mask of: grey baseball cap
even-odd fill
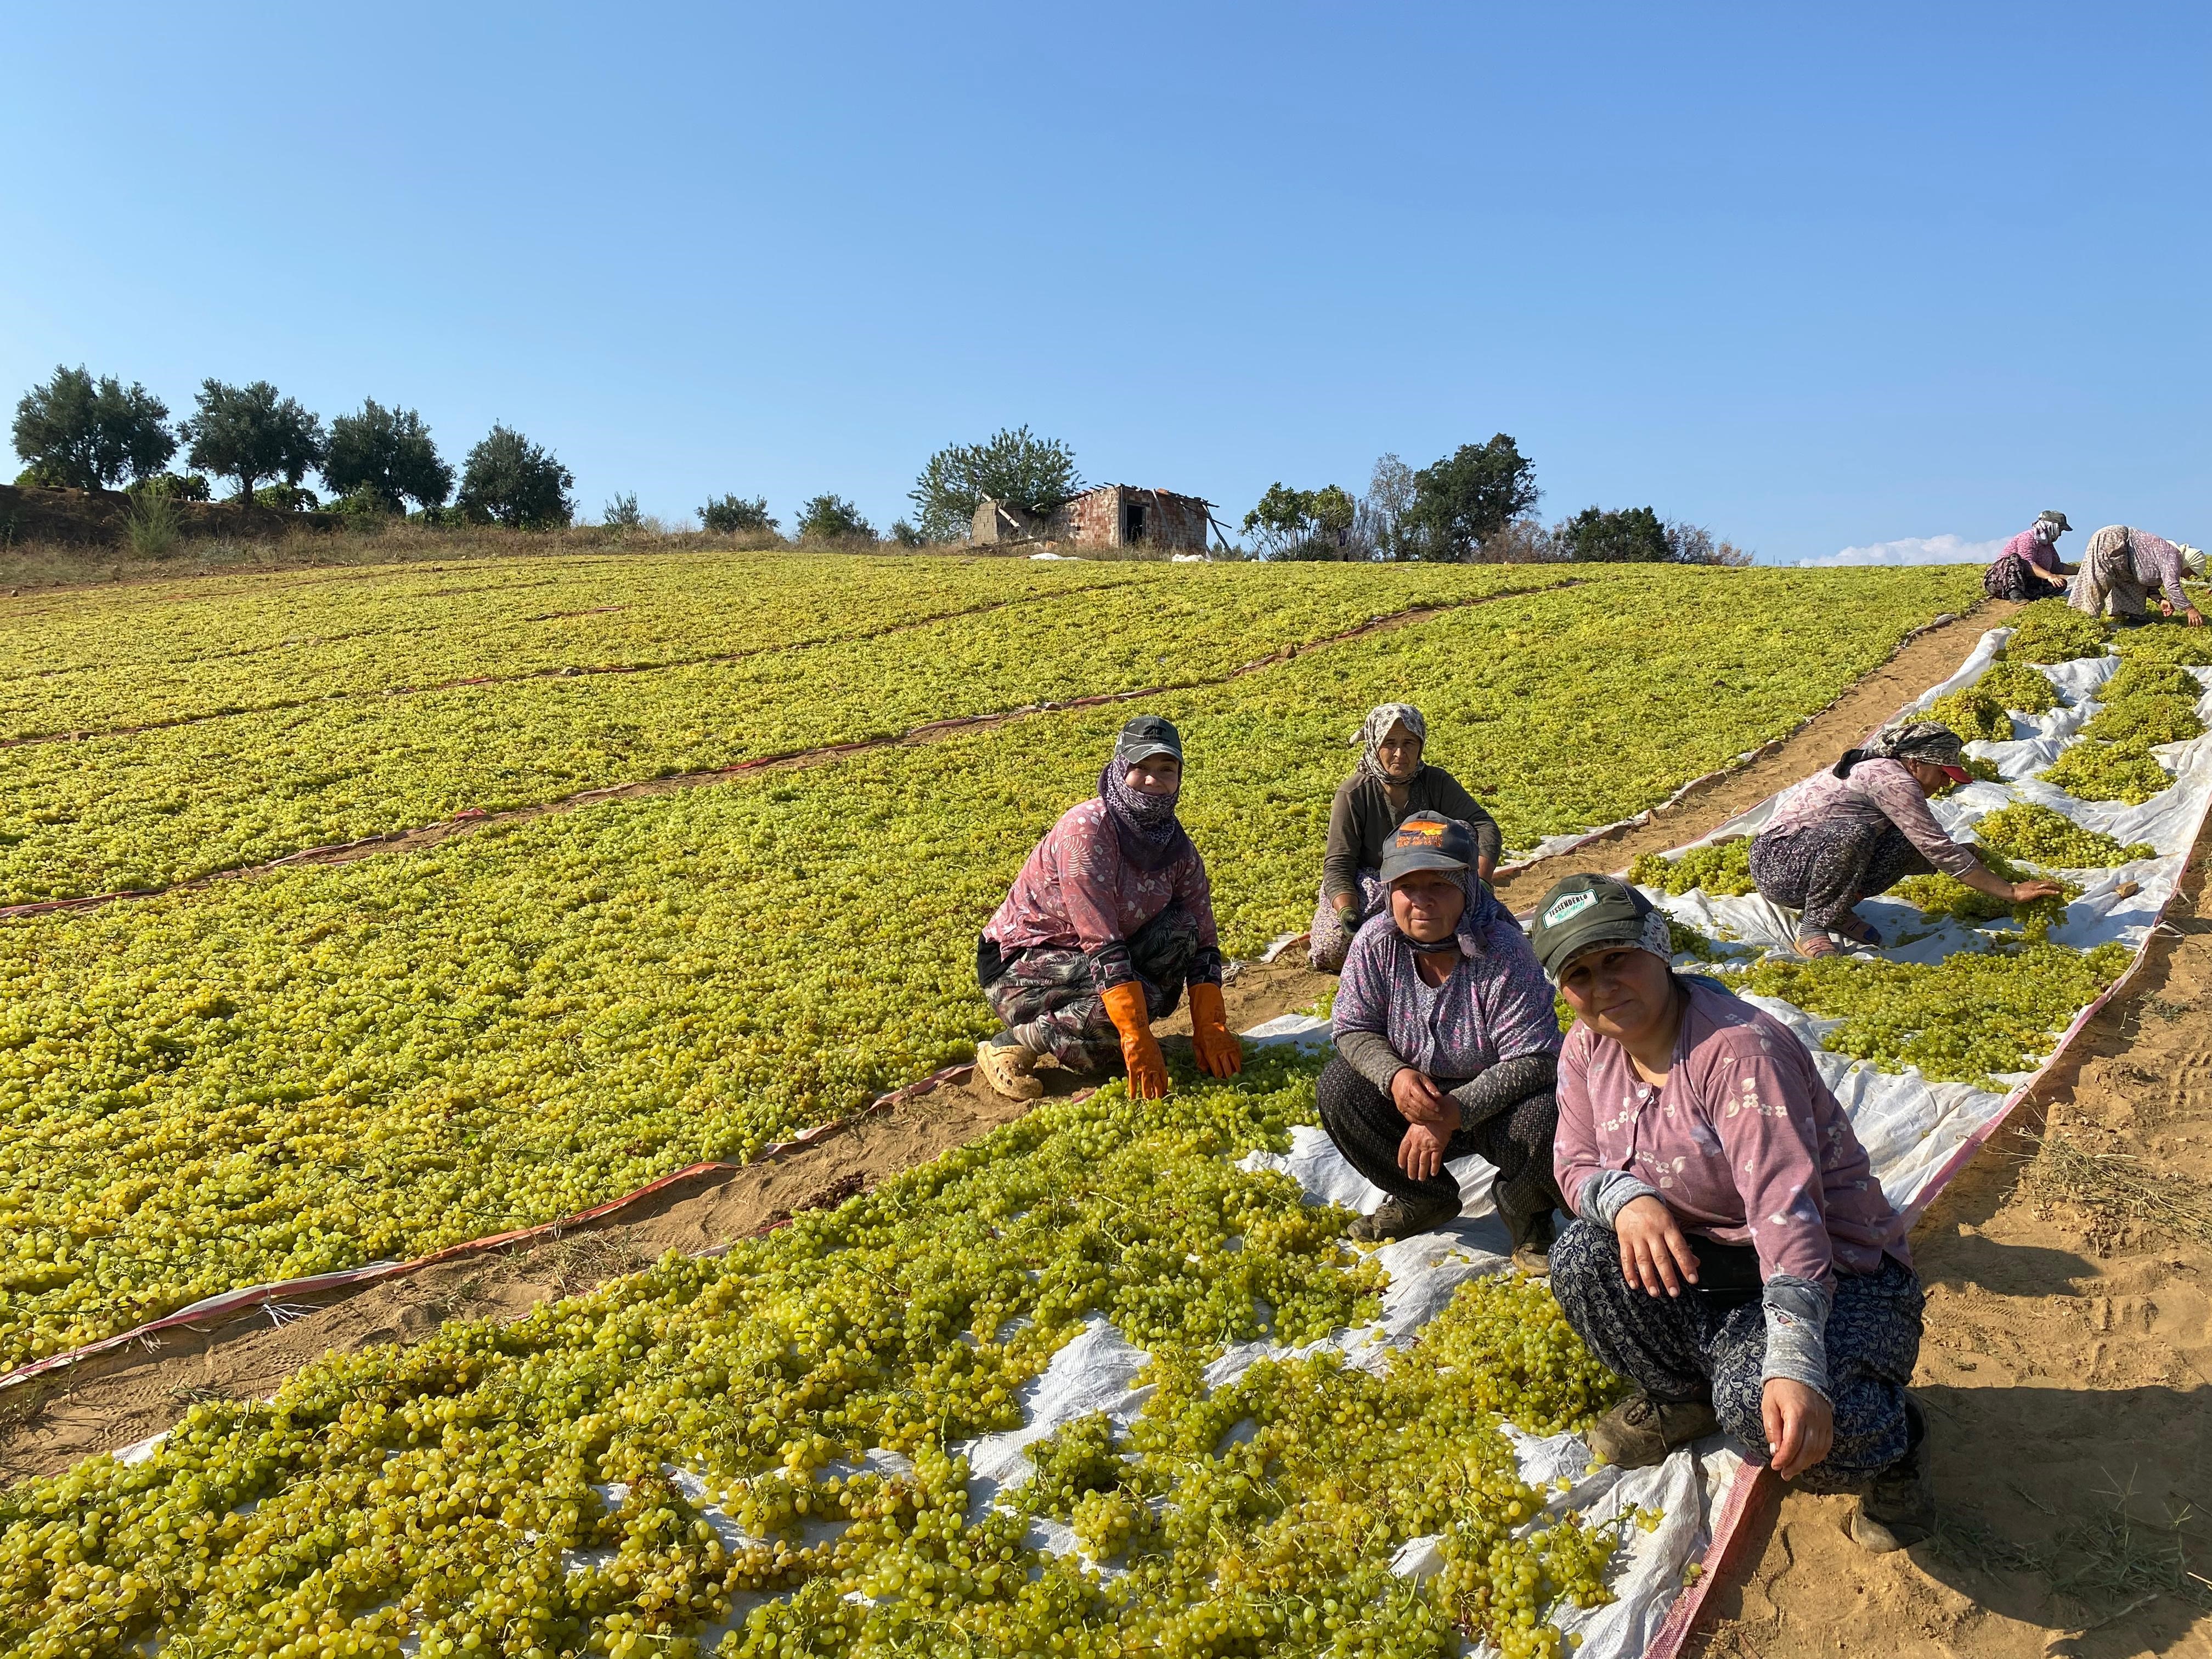
[[[1475,856],[1472,836],[1462,823],[1428,812],[1412,814],[1397,827],[1384,847],[1380,864],[1380,878],[1387,884],[1409,873],[1426,870],[1462,873],[1472,867]]]
[[[1647,920],[1656,908],[1637,889],[1614,878],[1600,874],[1577,874],[1554,884],[1540,902],[1528,939],[1544,971],[1555,981],[1576,957],[1601,945],[1644,946]]]
[[[2058,532],[2070,533],[2071,527],[2064,513],[2054,509],[2043,511],[2039,516],[2039,520],[2051,523]]]
[[[1157,714],[1141,714],[1127,722],[1117,737],[1115,752],[1115,764],[1125,768],[1160,755],[1170,755],[1180,763],[1184,759],[1179,732],[1172,723]]]

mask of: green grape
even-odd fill
[[[2013,619],[2014,632],[2008,641],[2003,653],[2005,660],[2028,663],[2055,663],[2107,654],[2107,630],[2103,623],[2076,611],[2063,599],[2045,599],[2024,605]]]
[[[1985,848],[2052,868],[2104,868],[2155,855],[2155,848],[2144,842],[2124,846],[2112,837],[2080,824],[2055,810],[2034,803],[2016,802],[1983,817],[1974,826],[1974,835]],[[1990,866],[2002,875],[2008,870],[1994,862]]]
[[[2212,638],[2204,629],[2191,629],[2177,623],[2150,624],[2118,631],[2112,648],[2119,654],[2124,665],[2154,664],[2199,666],[2212,665]]]
[[[2173,778],[2141,741],[2115,744],[2088,740],[2069,744],[2055,763],[2038,775],[2042,780],[2079,799],[2094,801],[2116,800],[2132,805],[2144,803],[2170,787]]]
[[[1699,889],[1715,896],[1738,896],[1757,890],[1748,869],[1749,840],[1743,837],[1731,837],[1699,845],[1674,858],[1663,854],[1642,854],[1631,864],[1630,881],[1676,896]]]
[[[2109,704],[2142,696],[2184,696],[2193,702],[2203,696],[2205,686],[2185,667],[2172,663],[2124,655],[2122,665],[2098,690],[2099,700]]]
[[[2205,728],[2195,708],[2195,698],[2142,695],[2118,701],[2106,698],[2103,708],[2082,726],[2081,736],[2087,739],[2152,745],[2187,740],[2201,735]]]
[[[1974,683],[1972,690],[1996,702],[2001,708],[2032,715],[2048,712],[2058,705],[2058,693],[2050,678],[2026,663],[2008,659],[1994,661]]]
[[[2013,738],[2013,723],[2003,702],[1977,687],[1949,693],[1935,700],[1924,712],[1924,717],[1950,727],[1962,740],[2008,741]]]
[[[1824,1048],[1893,1069],[1913,1065],[1930,1081],[1958,1080],[1994,1088],[1991,1073],[2021,1072],[2052,1047],[2069,1020],[2115,979],[2130,958],[2126,946],[2109,942],[2083,953],[2044,941],[1954,954],[1938,964],[1917,964],[1838,956],[1808,962],[1775,958],[1723,976],[1740,989],[1781,999],[1809,1013],[1842,1022],[1822,1040]]]

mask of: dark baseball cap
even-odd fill
[[[1157,714],[1140,714],[1127,722],[1118,736],[1114,756],[1117,766],[1130,767],[1155,756],[1168,755],[1182,763],[1183,753],[1179,732],[1172,723]]]
[[[1616,945],[1642,945],[1646,919],[1655,910],[1651,902],[1629,884],[1604,874],[1571,875],[1553,885],[1540,902],[1529,933],[1530,945],[1545,972],[1555,981],[1575,957],[1592,948]]]
[[[1380,878],[1387,884],[1407,874],[1424,870],[1464,872],[1473,866],[1475,855],[1472,836],[1463,823],[1431,812],[1412,814],[1397,827],[1385,845],[1380,865]]]
[[[2039,516],[2040,521],[2051,522],[2059,532],[2071,532],[2071,527],[2065,514],[2062,512],[2053,509],[2043,511]]]

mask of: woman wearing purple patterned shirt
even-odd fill
[[[1513,917],[1473,873],[1478,845],[1464,823],[1427,811],[1407,817],[1385,842],[1378,868],[1388,902],[1352,938],[1334,1000],[1332,1026],[1337,1053],[1316,1083],[1322,1125],[1349,1163],[1389,1196],[1350,1230],[1355,1240],[1380,1242],[1437,1228],[1461,1213],[1461,1189],[1446,1161],[1477,1152],[1498,1169],[1492,1196],[1523,1269],[1541,1273],[1558,1197],[1549,1170],[1556,1110],[1551,1092],[1559,1037],[1550,989]]]
[[[1657,1464],[1674,1448],[1723,1428],[1803,1490],[1861,1494],[1852,1534],[1869,1550],[1885,1553],[1925,1539],[1933,1526],[1924,1417],[1906,1392],[1920,1346],[1923,1299],[1905,1242],[1906,1223],[1887,1200],[1849,1119],[1788,1027],[1711,980],[1674,974],[1668,921],[1637,890],[1613,878],[1582,875],[1559,882],[1540,904],[1529,943],[1577,1018],[1558,1060],[1556,1177],[1577,1218],[1552,1249],[1552,1288],[1569,1322],[1601,1360],[1638,1388],[1590,1431],[1592,1449],[1625,1468]]]

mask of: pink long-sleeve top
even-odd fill
[[[1559,1063],[1555,1171],[1561,1192],[1580,1212],[1585,1185],[1611,1171],[1625,1171],[1655,1189],[1683,1226],[1723,1243],[1755,1246],[1764,1280],[1787,1276],[1825,1285],[1833,1271],[1872,1273],[1887,1254],[1910,1267],[1905,1222],[1888,1201],[1846,1115],[1796,1037],[1780,1021],[1722,989],[1685,978],[1687,1003],[1666,1082],[1655,1087],[1640,1079],[1624,1047],[1579,1022],[1567,1034]]]
[[[1137,978],[1127,940],[1173,903],[1178,902],[1197,921],[1200,949],[1190,978],[1218,982],[1222,972],[1209,881],[1201,856],[1186,839],[1182,854],[1158,870],[1145,870],[1124,855],[1103,800],[1096,798],[1076,805],[1061,816],[1025,861],[1007,896],[982,932],[1006,951],[1041,945],[1078,948],[1090,957],[1093,982],[1102,990]]]
[[[1953,840],[1932,815],[1925,792],[1902,763],[1891,759],[1869,759],[1856,763],[1844,778],[1826,770],[1796,785],[1784,793],[1763,836],[1784,838],[1821,823],[1887,821],[1895,825],[1937,871],[1957,878],[1983,866],[1972,848]]]
[[[2051,575],[2060,574],[2061,562],[2054,546],[2039,539],[2033,527],[2011,538],[2001,550],[2000,557],[2015,556]]]

